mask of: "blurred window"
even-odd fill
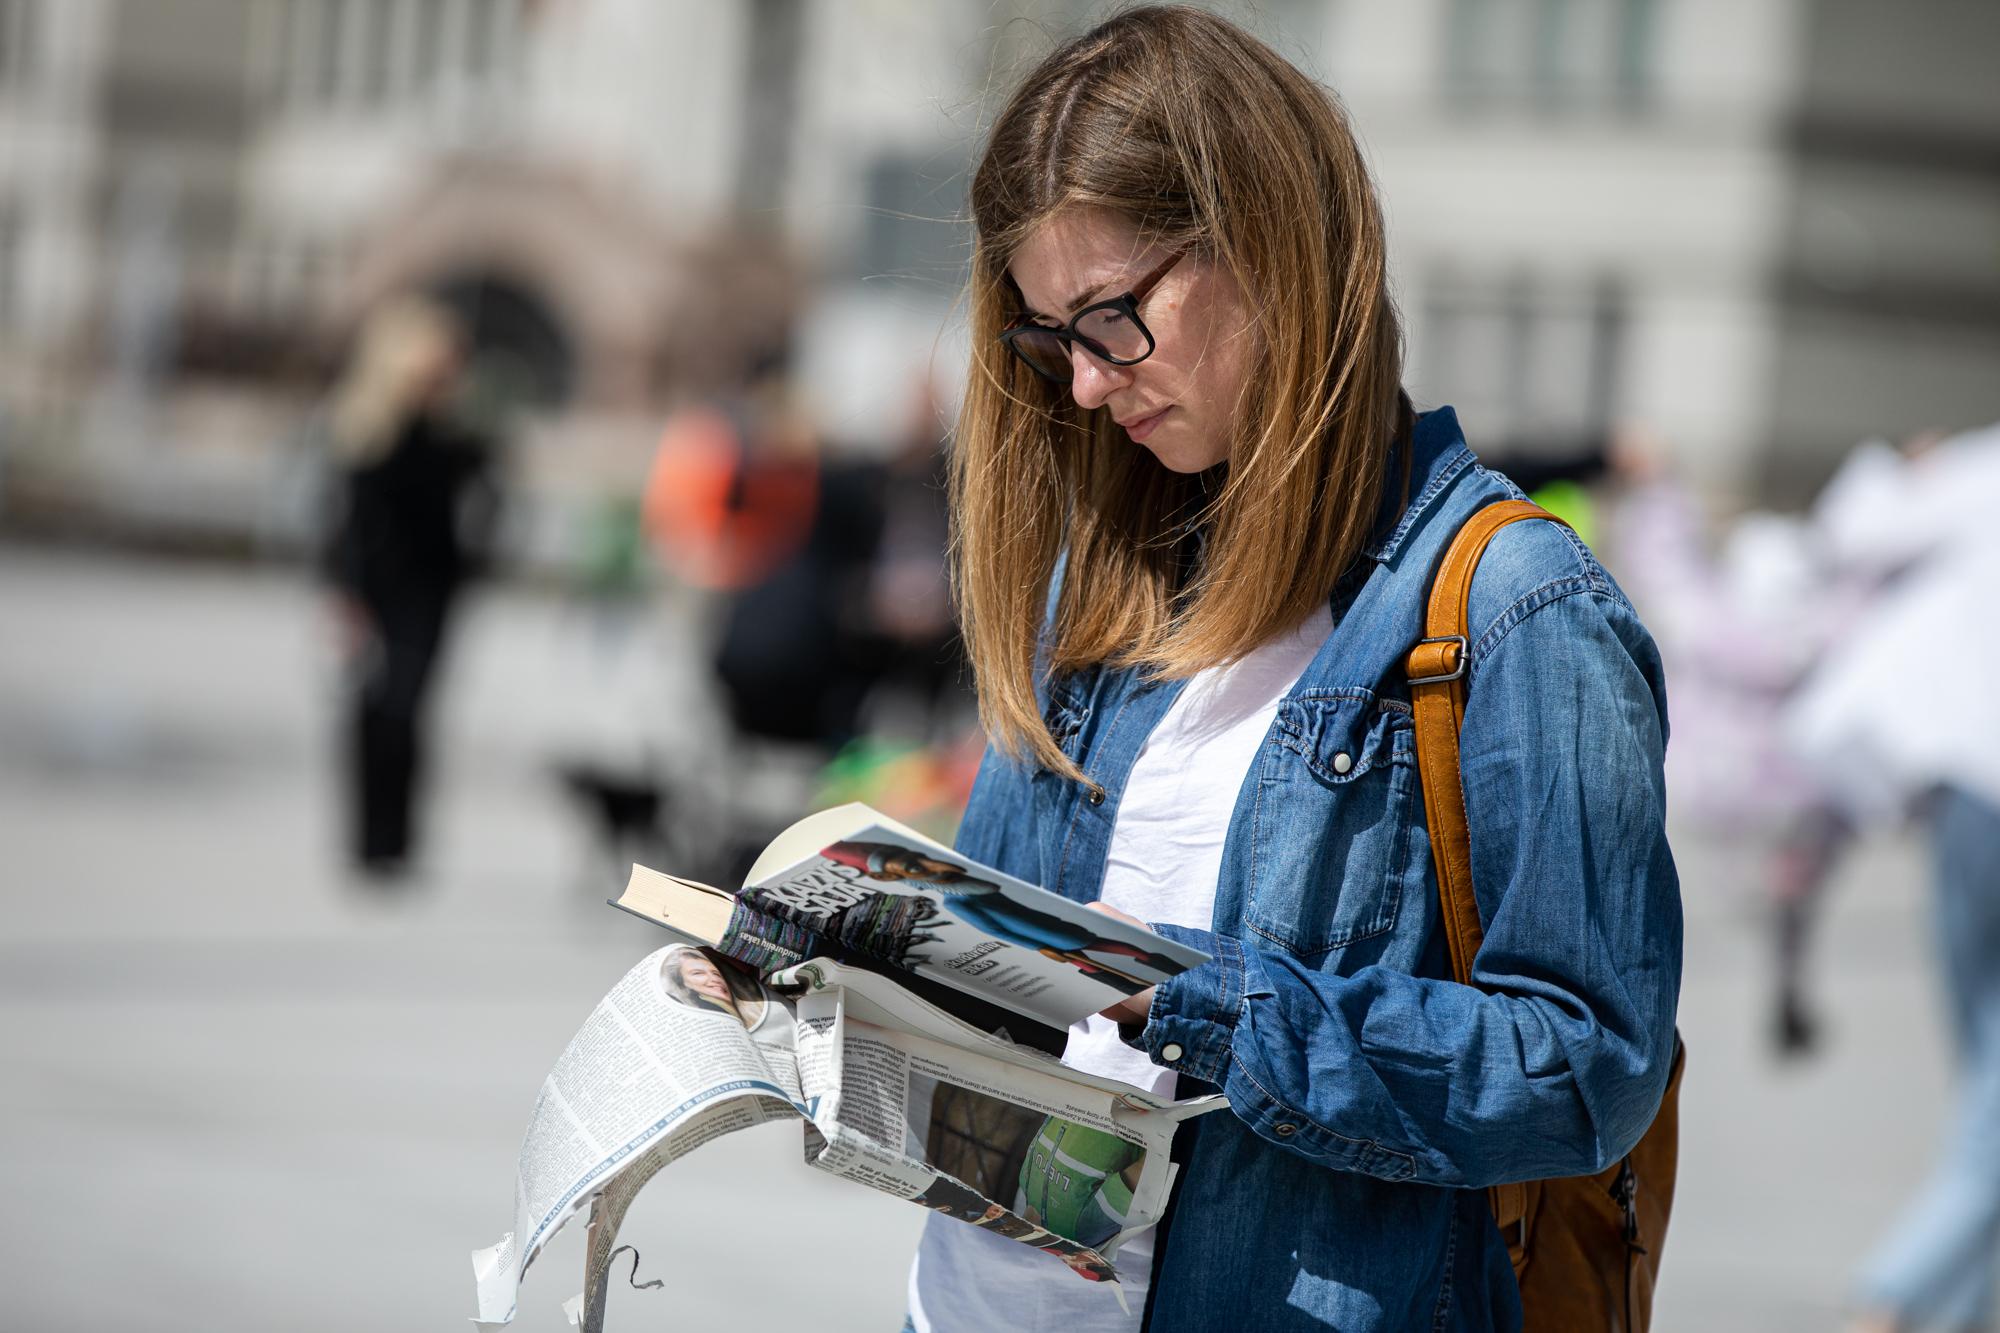
[[[0,0],[0,89],[24,87],[32,82],[35,71],[34,44],[38,17],[35,0]]]
[[[922,155],[893,153],[879,156],[867,167],[865,219],[858,258],[858,272],[865,277],[895,276],[922,286],[955,291],[963,280],[970,254],[970,235],[965,220],[966,161],[948,149]]]
[[[351,82],[363,106],[379,105],[390,93],[388,76],[393,43],[396,0],[349,0],[349,22],[354,25]]]
[[[1658,0],[1450,0],[1445,31],[1444,76],[1446,99],[1469,110],[1512,104],[1550,113],[1642,108],[1650,96]]]
[[[20,210],[13,200],[0,201],[0,328],[12,329],[17,323],[19,288],[25,230]]]
[[[292,104],[319,108],[396,109],[432,101],[442,87],[509,79],[517,72],[524,0],[292,0],[285,10],[285,30],[281,46],[287,66],[283,82]],[[0,0],[0,6],[23,3],[19,0]]]
[[[239,244],[237,259],[240,302],[255,318],[273,320],[295,313],[303,301],[305,263],[301,246],[273,237],[246,236]]]
[[[1224,13],[1249,27],[1278,50],[1286,58],[1316,80],[1326,82],[1328,77],[1324,59],[1332,0],[1265,0],[1260,4],[1242,10],[1224,9]]]
[[[314,27],[312,44],[308,49],[314,76],[312,87],[314,101],[324,104],[334,103],[340,96],[344,29],[343,16],[349,0],[300,0],[293,8],[294,22],[311,22]]]
[[[442,48],[442,25],[444,14],[441,6],[429,0],[421,0],[408,16],[407,74],[404,91],[420,96],[439,65]]]
[[[745,34],[738,114],[740,133],[736,175],[737,209],[747,215],[767,213],[781,207],[797,119],[800,60],[804,53],[805,15],[798,0],[751,0],[741,8]]]
[[[1608,432],[1616,404],[1616,366],[1626,320],[1625,302],[1616,283],[1604,279],[1582,288],[1543,284],[1519,277],[1493,283],[1447,281],[1438,285],[1424,302],[1415,347],[1425,397],[1457,406],[1472,438],[1504,451],[1565,448],[1600,439]]]
[[[352,271],[352,254],[331,240],[294,233],[275,233],[255,228],[241,235],[232,254],[230,273],[231,295],[242,311],[256,319],[281,322],[314,312],[316,307],[335,298]]]

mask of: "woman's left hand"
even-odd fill
[[[1150,987],[1099,1012],[1101,1016],[1123,1025],[1144,1023],[1150,1011],[1156,987]],[[1142,928],[1147,928],[1145,923],[1123,911],[1100,902],[1085,904],[1090,909]]]

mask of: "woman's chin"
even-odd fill
[[[1167,439],[1156,436],[1141,446],[1151,453],[1162,466],[1175,473],[1190,475],[1207,471],[1225,458],[1227,453],[1218,451],[1202,442],[1192,442],[1177,438]]]

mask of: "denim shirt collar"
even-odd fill
[[[1454,410],[1447,405],[1421,414],[1415,420],[1409,446],[1412,453],[1407,492],[1402,485],[1403,471],[1401,449],[1391,454],[1390,473],[1378,513],[1375,535],[1362,553],[1379,564],[1391,562],[1409,534],[1456,477],[1476,460],[1464,439]]]

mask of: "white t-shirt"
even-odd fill
[[[1284,697],[1332,630],[1330,612],[1323,606],[1296,629],[1271,641],[1236,663],[1202,672],[1190,680],[1135,759],[1115,819],[1100,898],[1145,922],[1210,928],[1224,844],[1241,785]],[[909,1310],[918,1333],[968,1333],[999,1328],[1060,1329],[1065,1333],[1128,1333],[1139,1328],[1150,1274],[1154,1238],[1149,1230],[1127,1241],[1116,1256],[1129,1312],[1106,1286],[1084,1282],[1057,1261],[1030,1248],[946,1217],[933,1216],[927,1223],[909,1279]],[[1175,1074],[1119,1040],[1116,1024],[1094,1015],[1073,1027],[1062,1061],[1072,1067],[1172,1096]]]

